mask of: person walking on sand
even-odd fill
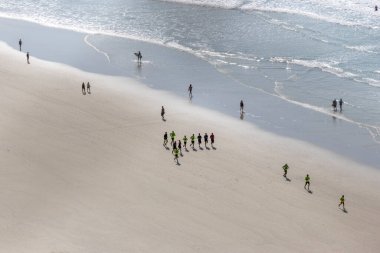
[[[213,149],[214,147],[213,144],[214,146],[215,137],[213,133],[210,135],[211,145]]]
[[[83,81],[82,84],[82,94],[85,95],[86,93],[85,87],[85,83]]]
[[[29,57],[29,53],[28,51],[26,55],[27,59],[27,63],[30,64]]]
[[[193,88],[191,83],[188,88],[189,96],[191,99],[192,97],[192,90]]]
[[[183,139],[185,150],[187,150],[187,143],[188,139],[186,135],[184,135]]]
[[[165,132],[164,137],[164,139],[163,146],[166,147],[168,142],[168,136],[167,132]]]
[[[244,113],[244,104],[242,99],[240,102],[240,112],[241,114]]]
[[[198,141],[199,148],[201,148],[201,145],[200,147],[202,138],[200,134],[200,132],[197,137]]]
[[[344,204],[345,200],[344,195],[342,195],[340,199],[340,204],[338,206],[339,208],[342,204],[344,210],[345,208]]]
[[[306,184],[308,186],[307,190],[310,191],[309,189],[310,183],[310,178],[308,174],[307,174],[305,178],[305,183],[304,187],[306,190]]]
[[[19,42],[19,49],[21,53],[22,47],[22,41],[20,37]]]
[[[171,137],[172,142],[170,142],[170,145],[174,145],[173,144],[175,138],[175,134],[173,130],[170,134],[170,139]]]
[[[289,168],[290,167],[286,164],[282,166],[282,167],[284,171],[283,177],[287,178],[287,172]]]
[[[343,101],[342,98],[340,98],[339,103],[340,108],[340,112],[342,112]]]
[[[174,155],[174,159],[178,165],[179,163],[178,159],[179,157],[179,151],[176,147],[175,150],[174,148],[172,152]]]
[[[204,139],[205,148],[207,148],[208,140],[208,134],[206,133],[205,132]]]
[[[91,87],[89,81],[87,84],[87,93],[90,94],[91,94],[91,90],[90,89]]]
[[[172,145],[172,148],[173,150],[177,148],[177,144],[175,140]]]
[[[181,157],[182,155],[182,145],[181,140],[178,140],[178,147]]]
[[[165,120],[164,116],[165,114],[165,110],[163,106],[162,105],[161,111],[161,115],[163,122]]]
[[[191,145],[194,150],[195,146],[194,148],[195,140],[195,136],[193,133],[191,137],[190,136],[191,142],[190,147]]]
[[[173,143],[176,135],[174,131],[174,130],[170,133],[171,141],[171,146]]]

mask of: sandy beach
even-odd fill
[[[65,65],[43,61],[32,57],[27,65],[25,55],[0,42],[0,140],[0,252],[36,252],[75,253],[92,252],[340,252],[378,252],[380,248],[378,237],[380,224],[380,175],[378,170],[364,166],[306,143],[268,133],[236,118],[229,117],[217,112],[199,107],[168,93],[150,89],[129,78],[97,75],[84,72]],[[180,165],[176,165],[170,150],[163,148],[163,133],[173,131],[180,137],[214,132],[216,138],[215,149],[191,150],[179,158]],[[312,193],[308,193],[303,187],[305,174],[310,174]],[[81,82],[91,82],[91,94],[81,94]],[[337,207],[342,193],[346,198],[346,213]],[[289,163],[288,182],[282,176],[283,163]],[[166,122],[161,120],[160,111],[162,104],[166,110]]]

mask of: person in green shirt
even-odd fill
[[[286,179],[287,175],[287,172],[289,168],[290,167],[286,164],[282,166],[282,167],[284,171],[284,175],[283,175]]]
[[[190,147],[191,145],[194,150],[195,139],[195,135],[193,133],[191,137],[190,136],[191,142]]]
[[[183,139],[185,150],[187,150],[187,146],[185,145],[187,145],[187,141],[188,139],[186,135],[183,137]]]
[[[344,195],[342,195],[340,199],[340,204],[338,206],[339,208],[342,204],[343,205],[343,209],[345,209],[344,202],[345,202]]]
[[[171,145],[172,145],[175,139],[176,134],[175,133],[173,130],[170,134],[171,140]]]
[[[306,189],[306,184],[308,186],[307,190],[309,191],[310,182],[310,178],[308,174],[307,174],[305,178],[305,184],[304,188]]]
[[[178,159],[179,155],[179,151],[178,148],[174,148],[176,149],[173,149],[172,153],[174,154],[174,160],[176,160],[177,164],[179,163]]]

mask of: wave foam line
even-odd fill
[[[84,42],[89,46],[99,53],[104,55],[110,64],[110,61],[111,63],[109,55],[105,52],[99,49],[92,44],[88,41],[88,37],[92,35],[88,34],[84,37]]]
[[[313,10],[308,10],[304,8],[306,6],[294,6],[290,5],[290,8],[286,8],[290,4],[285,2],[276,3],[275,1],[266,0],[261,1],[243,0],[227,0],[229,1],[221,0],[160,0],[166,2],[172,2],[191,5],[205,6],[209,7],[227,9],[238,9],[244,11],[255,11],[270,12],[292,14],[303,16],[313,19],[345,26],[357,26],[372,29],[379,29],[379,25],[368,23],[368,20],[363,20],[360,18],[373,12],[369,5],[365,5],[351,2],[347,3],[342,1],[337,3],[326,1],[321,3],[320,1],[305,1],[304,4],[315,7],[316,4],[323,9],[320,11],[327,14],[325,15],[313,12]],[[334,17],[331,15],[337,11],[345,11],[340,14],[346,14],[346,17],[342,16]],[[357,22],[358,18],[364,22]],[[352,20],[347,20],[347,18],[353,17]],[[357,14],[360,17],[356,18]]]
[[[371,78],[364,77],[354,73],[346,71],[341,68],[333,66],[333,65],[338,63],[331,63],[314,60],[305,60],[289,58],[281,57],[272,57],[269,61],[273,62],[291,64],[297,65],[309,68],[315,68],[319,69],[324,72],[332,74],[338,77],[345,78],[359,83],[363,83],[373,87],[380,87],[380,80],[378,80]]]

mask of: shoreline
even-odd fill
[[[124,252],[128,251],[151,252],[233,252],[302,252],[307,248],[312,252],[330,251],[359,252],[374,252],[380,247],[376,237],[379,225],[380,194],[378,188],[380,177],[379,170],[366,167],[304,142],[278,136],[261,130],[251,124],[187,102],[171,93],[152,89],[128,78],[87,73],[72,67],[31,58],[31,64],[26,64],[24,56],[0,42],[0,55],[8,61],[0,63],[1,77],[0,122],[4,122],[1,129],[0,203],[4,207],[0,212],[0,246],[8,252]],[[214,132],[216,136],[216,150],[191,150],[180,157],[180,166],[175,165],[172,155],[162,145],[163,132],[175,130],[179,136],[192,133]],[[303,178],[306,173],[311,174],[313,195],[303,189]],[[92,93],[85,96],[79,91],[82,80],[91,81]],[[340,194],[346,194],[347,213],[343,213],[337,206]],[[281,166],[286,162],[290,165],[289,182],[283,179]],[[165,104],[167,121],[163,122],[159,116],[161,104]]]
[[[31,34],[36,33],[43,37],[48,37],[52,34],[59,36],[61,41],[55,39],[56,44],[50,48],[59,48],[62,52],[45,51],[37,47],[40,43],[38,39],[33,42],[36,56],[48,60],[58,61],[86,71],[102,74],[131,77],[142,82],[149,87],[159,90],[166,90],[184,99],[187,99],[186,84],[181,84],[185,80],[190,80],[196,84],[195,88],[197,92],[192,103],[203,107],[222,112],[227,115],[239,117],[237,105],[243,95],[243,91],[237,92],[242,84],[232,78],[223,76],[209,63],[186,53],[172,49],[137,41],[130,41],[128,50],[135,51],[143,47],[149,58],[142,68],[137,68],[132,56],[125,64],[125,68],[121,68],[114,63],[110,64],[106,58],[119,62],[126,59],[119,59],[118,54],[127,55],[132,52],[112,52],[107,56],[105,51],[93,44],[99,43],[110,44],[107,37],[98,37],[56,28],[48,28],[38,24],[27,24]],[[264,93],[258,89],[250,89],[248,111],[244,120],[267,131],[284,136],[308,142],[339,154],[356,161],[376,168],[379,161],[380,145],[372,143],[370,134],[363,128],[342,120],[334,115],[329,123],[329,117],[288,102]],[[167,67],[161,67],[163,58],[168,58]],[[115,48],[119,48],[119,44],[127,41],[121,40],[115,44]],[[87,45],[83,38],[89,39],[92,46]],[[190,65],[182,64],[177,66],[179,62],[185,62]],[[5,40],[10,44],[10,37]],[[15,20],[15,23],[24,22]],[[67,46],[66,41],[71,41]],[[21,28],[26,24],[20,24]]]

